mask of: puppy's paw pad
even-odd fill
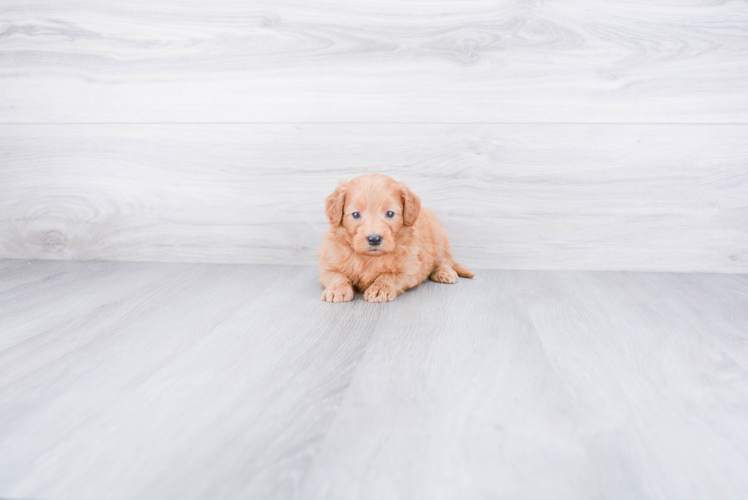
[[[445,267],[441,267],[434,272],[431,276],[431,280],[441,283],[445,283],[452,284],[457,282],[458,276],[456,272],[453,269]]]
[[[385,302],[394,300],[396,298],[397,294],[396,290],[389,285],[374,283],[366,290],[364,297],[366,301],[373,302]]]
[[[329,302],[334,302],[334,303],[350,301],[353,299],[354,295],[353,289],[351,287],[341,286],[332,286],[325,289],[322,295],[322,300]]]

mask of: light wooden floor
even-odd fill
[[[315,268],[240,265],[23,261],[5,260],[0,265],[0,497],[30,499],[185,498],[327,498],[336,499],[543,498],[566,499],[629,498],[748,499],[748,275],[513,271],[484,271],[455,285],[425,284],[388,304],[369,305],[358,296],[353,303],[334,305],[321,302]]]

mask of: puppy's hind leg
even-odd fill
[[[457,282],[458,277],[458,273],[451,267],[447,264],[440,264],[434,271],[431,275],[430,279],[435,282],[452,284]]]
[[[441,283],[447,283],[451,284],[456,282],[458,277],[473,278],[475,274],[463,266],[454,262],[448,263],[450,264],[444,263],[439,264],[430,277],[431,280]]]

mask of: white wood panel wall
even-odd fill
[[[78,0],[2,0],[2,120],[12,122],[479,122],[634,122],[745,123],[748,113],[748,6],[745,1],[683,0],[412,0],[217,0],[208,2],[201,0]]]
[[[312,264],[326,223],[322,202],[339,180],[356,173],[384,172],[407,182],[440,217],[451,233],[456,257],[477,267],[748,271],[748,125],[498,125],[346,124],[262,125],[0,125],[0,149],[5,157],[0,188],[0,254],[10,257],[284,263]]]
[[[378,170],[406,181],[443,220],[451,233],[457,258],[474,267],[748,272],[748,3],[743,1],[671,0],[538,1],[534,0],[305,1],[169,0],[158,2],[0,0],[0,257],[282,263],[313,263],[324,226],[323,199],[340,179]]]

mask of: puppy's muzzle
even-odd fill
[[[367,238],[368,243],[372,246],[376,246],[380,245],[382,241],[382,235],[378,235],[374,234],[376,235],[369,235]]]

